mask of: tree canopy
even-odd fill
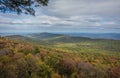
[[[9,12],[16,12],[18,14],[24,13],[27,14],[35,15],[35,11],[34,8],[36,7],[43,6],[47,6],[49,1],[50,0],[0,0],[0,11],[4,13]]]

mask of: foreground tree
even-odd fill
[[[65,78],[63,77],[67,78],[71,78],[72,74],[75,72],[76,66],[75,68],[76,65],[74,61],[74,60],[66,58],[67,59],[61,59],[57,65],[57,68],[58,72],[61,76],[61,78]]]
[[[120,78],[120,65],[118,66],[117,66],[113,68],[111,68],[109,72],[110,76],[110,78]]]
[[[17,14],[21,14],[23,11],[26,15],[27,14],[35,15],[35,11],[34,8],[37,7],[42,6],[40,5],[44,6],[47,6],[49,0],[0,0],[0,11],[4,13],[9,12],[17,12]]]

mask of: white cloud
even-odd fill
[[[120,15],[120,0],[50,0],[49,6],[47,7],[41,7],[41,9],[40,10],[36,9],[37,11],[36,16],[25,15],[5,14],[1,14],[0,17],[0,30],[6,30],[10,29],[10,30],[14,29],[19,30],[33,30],[34,28],[34,32],[37,29],[41,29],[43,28],[47,30],[49,30],[46,28],[50,27],[52,27],[48,29],[53,30],[51,29],[64,31],[67,30],[63,28],[71,28],[71,30],[75,28],[78,30],[81,28],[91,28],[89,29],[96,28],[105,28],[119,28],[120,26],[120,19],[119,21]]]
[[[48,13],[48,11],[52,13],[50,14],[56,14],[58,16],[64,16],[62,15],[66,16],[81,15],[89,15],[87,14],[93,15],[97,15],[110,16],[119,15],[120,11],[120,0],[51,0],[51,1],[48,7],[48,10],[44,10],[47,11]]]

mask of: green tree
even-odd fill
[[[5,13],[5,12],[9,11],[16,12],[19,14],[23,12],[26,14],[28,14],[35,15],[35,11],[33,7],[33,6],[36,7],[41,6],[39,5],[46,6],[47,6],[49,0],[0,0],[0,11]]]
[[[51,78],[52,74],[52,69],[39,59],[31,54],[26,55],[28,56],[22,57],[20,60],[19,58],[17,62],[18,74],[18,78]]]
[[[52,69],[47,65],[43,62],[39,61],[39,67],[37,73],[38,76],[42,78],[52,78]]]
[[[40,53],[40,51],[38,47],[35,47],[34,51],[32,52],[35,54]]]

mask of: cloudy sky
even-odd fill
[[[44,7],[36,8],[36,16],[26,15],[23,14],[19,15],[11,13],[7,14],[0,13],[0,32],[77,32],[100,33],[120,33],[120,0],[50,0],[50,1],[47,7]]]

